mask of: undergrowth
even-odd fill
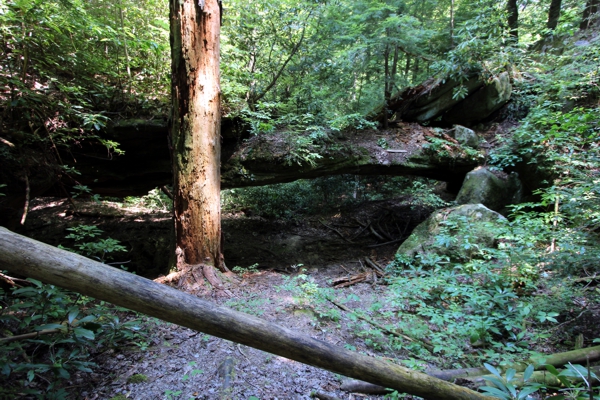
[[[433,209],[448,205],[435,192],[435,182],[424,178],[384,176],[376,177],[364,177],[352,175],[342,175],[317,178],[313,180],[301,180],[289,183],[257,187],[243,188],[226,190],[222,192],[222,209],[226,212],[235,212],[241,210],[256,215],[268,218],[291,220],[330,211],[334,211],[367,201],[372,201],[400,197],[408,204]]]
[[[28,278],[9,290],[0,290],[0,317],[3,339],[0,339],[0,398],[16,398],[30,396],[41,399],[65,399],[72,395],[67,388],[75,381],[84,382],[84,375],[93,371],[97,364],[93,361],[95,356],[109,349],[132,345],[143,350],[149,346],[148,338],[151,322],[124,308],[119,307]],[[115,239],[101,239],[102,231],[94,226],[81,225],[70,229],[70,233],[66,238],[72,240],[77,253],[102,261],[110,260],[113,253],[125,250]]]

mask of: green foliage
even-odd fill
[[[530,378],[534,371],[533,365],[529,365],[526,369],[523,375],[523,381],[527,385],[519,390],[513,383],[517,371],[513,369],[507,369],[505,377],[502,377],[499,371],[490,364],[484,363],[484,366],[494,375],[486,380],[495,386],[484,386],[480,388],[484,393],[497,398],[508,400],[522,400],[529,399],[531,394],[537,392],[542,386],[541,384],[529,383]]]
[[[511,400],[532,399],[531,395],[542,391],[547,392],[549,391],[563,393],[551,397],[559,400],[570,399],[584,400],[592,398],[594,391],[598,389],[593,387],[589,379],[593,379],[598,380],[596,374],[590,370],[580,365],[568,363],[563,370],[559,371],[554,367],[550,365],[546,365],[547,372],[557,380],[561,384],[557,387],[543,383],[537,383],[533,382],[532,376],[534,372],[534,366],[529,364],[521,377],[517,377],[515,369],[510,368],[506,370],[505,376],[502,376],[501,372],[490,364],[484,363],[485,368],[491,372],[492,376],[486,378],[486,381],[493,386],[482,386],[480,389],[486,394],[499,399]]]
[[[166,111],[169,82],[169,56],[167,7],[165,2],[152,0],[136,1],[124,0],[116,2],[102,0],[84,1],[80,0],[54,1],[19,0],[0,3],[0,85],[3,89],[0,93],[0,133],[16,146],[1,146],[3,169],[26,170],[43,165],[59,175],[58,167],[63,161],[57,154],[58,150],[67,151],[86,142],[95,141],[106,146],[109,159],[114,154],[123,154],[116,142],[99,137],[98,133],[110,124],[112,119],[139,114],[152,114]],[[43,162],[30,154],[37,151],[45,152]]]
[[[224,211],[231,211],[244,210],[256,215],[271,218],[291,219],[300,218],[304,215],[313,215],[327,211],[334,210],[367,200],[380,200],[389,198],[405,196],[406,202],[416,207],[437,208],[447,205],[441,198],[434,193],[434,182],[426,179],[407,177],[363,177],[348,175],[317,178],[313,180],[301,180],[290,183],[248,188],[227,190],[222,192],[222,207]]]
[[[236,273],[243,274],[241,275],[257,273],[259,264],[255,263],[247,267],[244,267],[236,266],[232,268],[232,271]]]
[[[270,300],[262,298],[257,295],[253,295],[249,297],[242,300],[230,300],[226,302],[226,306],[235,309],[235,310],[249,314],[260,316],[264,313],[264,305]]]
[[[131,207],[130,206],[155,210],[168,211],[172,210],[173,205],[173,201],[159,188],[155,188],[148,192],[148,194],[140,197],[135,197],[131,196],[125,197],[123,202],[123,206]]]
[[[555,377],[561,383],[561,387],[551,387],[551,389],[564,393],[556,396],[557,400],[573,399],[580,400],[594,399],[600,389],[599,385],[593,386],[593,381],[598,381],[597,375],[589,369],[577,364],[568,363],[563,371],[559,371],[551,365],[545,366],[549,373]]]
[[[147,333],[143,328],[142,320],[128,313],[126,309],[101,302],[28,278],[31,285],[12,289],[8,294],[0,290],[0,319],[3,323],[4,336],[17,336],[39,331],[39,336],[18,338],[14,341],[0,343],[0,360],[1,376],[6,382],[2,395],[30,394],[39,398],[60,399],[68,397],[68,393],[64,387],[73,373],[90,373],[96,364],[90,360],[90,355],[105,348],[131,344],[143,349],[148,348]],[[95,226],[81,225],[70,229],[71,233],[67,237],[75,242],[77,252],[103,260],[109,258],[111,253],[126,250],[117,241],[110,239],[87,242],[101,235],[102,231]]]
[[[95,226],[84,225],[80,225],[72,228],[67,228],[71,233],[64,238],[71,239],[76,243],[74,245],[76,249],[74,252],[78,253],[90,258],[94,258],[102,262],[103,262],[113,257],[111,253],[128,251],[125,247],[119,244],[119,241],[111,238],[101,239],[95,238],[104,232]],[[92,238],[96,241],[87,241]]]
[[[52,285],[46,285],[34,279],[27,279],[32,285],[14,289],[9,293],[2,293],[0,317],[4,325],[4,335],[13,336],[34,332],[40,332],[39,336],[8,342],[0,342],[0,362],[5,389],[12,393],[20,392],[40,396],[43,392],[50,398],[63,398],[67,392],[62,388],[73,373],[89,373],[97,365],[90,360],[90,354],[107,347],[111,347],[127,343],[142,344],[147,334],[143,329],[141,320],[128,317],[126,321],[121,321],[119,314],[124,314],[125,309],[108,305],[58,288]],[[54,332],[45,334],[46,329]]]

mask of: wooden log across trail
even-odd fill
[[[353,352],[318,340],[249,315],[231,310],[161,284],[19,235],[0,226],[0,268],[36,279],[146,314],[160,319],[294,360],[372,383],[429,399],[492,399],[474,391],[386,361]]]

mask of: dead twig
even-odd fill
[[[358,283],[366,281],[370,272],[365,272],[348,277],[342,277],[332,280],[332,284],[334,288],[339,288],[351,286]]]
[[[351,240],[353,240],[360,236],[365,230],[367,230],[370,224],[364,224],[357,219],[355,218],[353,218],[354,221],[358,223],[361,228],[361,229],[351,237]]]
[[[370,232],[379,239],[385,241],[386,239],[378,233],[377,233],[373,227],[373,224],[370,224],[369,227]]]
[[[372,260],[367,257],[365,257],[365,262],[375,270],[379,272],[381,277],[385,275],[385,272],[383,268],[379,264]]]
[[[63,330],[61,329],[50,329],[46,330],[43,330],[36,332],[7,337],[5,338],[0,338],[0,343],[8,343],[16,341],[30,339],[35,338],[41,335],[54,334],[59,333]]]
[[[20,288],[24,285],[29,286],[31,285],[31,282],[27,281],[27,280],[11,277],[2,273],[0,273],[0,281],[2,281],[9,285],[9,286],[14,287]],[[23,285],[18,284],[17,282],[19,282],[23,284]]]
[[[237,346],[239,352],[250,362],[251,362],[251,361],[247,355],[243,352],[241,348],[241,344],[238,343]]]
[[[9,146],[10,147],[15,147],[15,145],[11,142],[5,139],[0,137],[0,142],[4,144]]]
[[[402,242],[405,239],[403,238],[399,238],[401,239],[397,239],[383,243],[376,244],[365,246],[368,248],[375,248],[385,246],[391,244]]]
[[[344,265],[340,264],[340,267],[345,270],[348,274],[352,274],[351,273]]]
[[[321,224],[333,231],[337,234],[345,241],[349,243],[354,244],[354,242],[353,242],[345,237],[345,236],[336,229],[333,227],[329,226],[324,222],[321,220],[320,219]]]
[[[161,191],[170,199],[173,200],[173,195],[165,185],[164,185],[160,187]]]
[[[376,223],[376,225],[378,229],[379,232],[381,232],[381,234],[389,240],[391,240],[393,239],[380,224],[380,220],[379,219]],[[387,216],[386,214],[385,216]]]

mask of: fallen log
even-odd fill
[[[547,371],[534,371],[527,381],[524,380],[524,373],[517,373],[510,382],[513,385],[518,388],[524,387],[527,383],[540,383],[550,387],[560,387],[564,385],[557,376]],[[493,385],[491,380],[495,378],[494,375],[481,375],[483,376],[468,377],[460,378],[460,379],[471,382],[472,387],[480,387],[486,385],[494,386]],[[591,367],[589,369],[596,377],[600,372],[600,367],[597,366]],[[587,375],[582,377],[569,377],[568,379],[575,382],[581,382],[584,378],[588,379]],[[598,383],[598,380],[592,377],[589,383],[594,384]],[[557,372],[562,372],[562,370],[558,370]]]
[[[0,266],[16,274],[20,274],[106,301],[173,323],[321,368],[428,399],[492,399],[486,396],[471,390],[383,360],[356,353],[318,340],[249,315],[228,309],[141,277],[19,235],[0,226]]]
[[[585,364],[600,360],[600,346],[592,347],[548,355],[537,355],[531,357],[526,361],[509,364],[500,368],[501,372],[509,369],[513,369],[518,372],[515,385],[523,384],[523,373],[528,365],[533,365],[535,370],[543,370],[534,372],[531,382],[535,382],[544,383],[550,386],[554,385],[558,380],[551,374],[542,369],[547,366],[558,367],[568,364]],[[464,368],[448,370],[432,370],[426,371],[427,374],[442,380],[450,381],[461,380],[470,382],[471,386],[479,387],[485,384],[485,379],[490,377],[486,368],[482,367],[476,367],[474,368]],[[384,387],[367,383],[366,382],[351,380],[345,381],[347,389],[344,389],[344,384],[342,389],[348,391],[353,391],[357,388],[361,388],[355,391],[370,390],[362,393],[385,393],[387,389]],[[592,371],[597,374],[600,374],[599,367],[592,367]]]

